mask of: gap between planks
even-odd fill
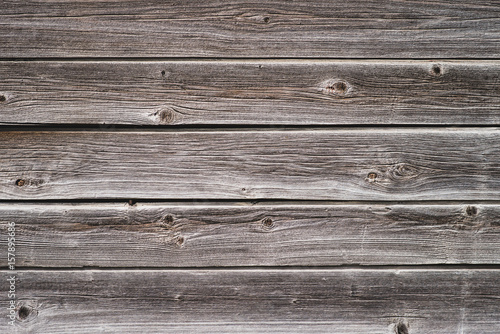
[[[30,272],[68,272],[72,271],[89,272],[139,272],[143,271],[166,272],[207,271],[246,272],[314,272],[322,271],[327,272],[377,272],[393,272],[397,273],[402,272],[430,272],[445,271],[458,272],[477,271],[500,272],[500,264],[438,264],[434,265],[425,264],[421,265],[340,265],[318,266],[220,266],[198,267],[104,267],[93,266],[73,267],[16,267],[15,271]],[[6,273],[11,272],[4,270],[0,272]]]
[[[455,271],[451,270],[418,271],[398,270],[374,270],[370,271],[352,270],[339,271],[325,270],[280,270],[164,271],[145,271],[141,270],[113,271],[24,271],[17,273],[20,283],[20,298],[16,310],[23,321],[18,323],[18,329],[27,332],[69,333],[71,328],[83,332],[102,332],[104,327],[113,332],[163,332],[180,322],[186,331],[201,323],[221,327],[230,333],[241,332],[227,327],[233,323],[250,325],[261,323],[281,333],[318,333],[318,327],[297,328],[297,323],[327,322],[328,326],[320,331],[327,333],[390,333],[390,329],[404,328],[408,333],[461,333],[460,328],[466,325],[467,333],[498,333],[499,295],[498,281],[500,270]],[[7,308],[1,308],[0,316],[6,317]],[[196,329],[211,332],[205,325]]]
[[[211,126],[203,125],[161,126],[146,126],[106,124],[105,127],[97,125],[80,124],[66,125],[58,125],[60,126],[46,125],[28,125],[24,126],[20,125],[13,126],[7,125],[0,125],[0,133],[28,133],[32,132],[41,133],[49,133],[54,132],[63,133],[84,132],[107,133],[118,133],[122,134],[131,133],[173,133],[177,132],[188,133],[222,133],[226,132],[257,133],[280,133],[285,132],[300,133],[337,132],[370,133],[418,133],[423,131],[430,133],[465,131],[472,133],[493,132],[500,130],[500,124],[470,125],[442,125],[438,124],[430,125],[386,125],[364,125],[360,124],[348,125],[344,124],[340,125],[288,125],[276,127],[265,125],[232,125],[228,126],[218,125]]]
[[[4,58],[0,57],[0,62],[31,62],[50,63],[54,62],[69,63],[121,63],[125,62],[144,63],[192,63],[215,64],[222,64],[226,63],[231,64],[261,64],[326,64],[330,63],[361,64],[365,63],[370,64],[426,64],[430,62],[450,62],[468,64],[476,64],[480,62],[486,65],[500,63],[500,58],[496,59],[490,58],[441,58],[437,57],[421,58],[340,58],[325,57],[323,58],[287,57],[239,57],[235,58],[227,57],[64,57],[56,58],[52,57],[32,58]]]

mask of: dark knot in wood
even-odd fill
[[[343,80],[339,79],[331,79],[326,81],[321,84],[321,88],[322,92],[331,95],[342,97],[348,96],[352,88],[350,84],[347,82]]]
[[[174,110],[170,108],[164,108],[160,110],[158,110],[155,114],[156,117],[157,115],[157,119],[160,124],[170,124],[174,123],[176,117],[175,114],[176,114]]]

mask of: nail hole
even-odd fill
[[[263,19],[265,23],[267,23],[271,20],[270,19],[269,17],[264,17],[264,19]]]
[[[25,185],[25,181],[23,179],[20,179],[16,180],[15,184],[20,187],[24,186]]]
[[[409,334],[408,327],[403,323],[401,322],[397,324],[396,329],[396,334]]]
[[[474,206],[467,206],[466,209],[466,214],[470,216],[476,215],[477,213],[478,212],[476,207]]]
[[[433,65],[432,67],[432,71],[434,75],[440,75],[442,71],[441,72],[441,68],[440,66],[436,64],[437,65]]]
[[[31,312],[30,308],[29,308],[25,306],[21,306],[18,311],[18,316],[20,320],[24,320],[28,317]]]
[[[6,97],[4,95],[0,95],[0,102],[5,102],[6,101]]]
[[[162,70],[161,73],[163,77],[166,73],[165,70]]]

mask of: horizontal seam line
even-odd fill
[[[3,272],[28,271],[122,271],[215,271],[246,271],[250,270],[259,271],[346,271],[352,270],[369,271],[395,271],[399,270],[416,271],[422,270],[429,271],[450,270],[448,271],[485,270],[500,271],[500,264],[441,264],[431,265],[427,264],[417,265],[413,264],[411,265],[349,265],[327,266],[231,266],[185,267],[101,267],[93,266],[71,267],[20,267],[16,266],[16,270],[12,270],[2,269]]]
[[[269,198],[249,199],[215,199],[193,198],[180,198],[174,199],[124,197],[126,198],[105,198],[97,199],[93,198],[89,199],[43,199],[39,200],[19,199],[0,199],[0,204],[23,204],[27,205],[62,204],[107,204],[111,205],[118,204],[127,204],[133,206],[138,204],[145,205],[165,205],[169,204],[183,206],[181,205],[200,206],[210,205],[217,206],[224,206],[233,205],[240,208],[240,204],[250,204],[254,206],[265,205],[287,206],[288,205],[323,205],[327,206],[358,205],[449,205],[486,204],[500,205],[500,200],[419,200],[385,200],[381,201],[371,200],[310,200]],[[133,200],[133,204],[128,203]]]
[[[459,129],[464,130],[487,129],[497,130],[500,129],[500,123],[482,124],[373,124],[352,124],[324,125],[320,124],[314,125],[283,125],[279,124],[245,125],[208,125],[136,125],[114,124],[76,124],[72,123],[66,124],[41,124],[37,125],[29,124],[24,125],[20,124],[13,124],[7,125],[0,122],[0,132],[85,132],[89,131],[94,132],[142,132],[146,133],[165,132],[194,132],[199,131],[214,132],[247,131],[270,132],[300,131],[341,130],[368,130],[372,129],[377,130],[385,129],[398,130],[448,130]]]
[[[1,57],[0,61],[10,62],[11,61],[36,61],[59,62],[71,61],[75,62],[82,61],[166,61],[249,61],[271,61],[275,60],[282,61],[367,61],[455,61],[499,61],[500,57],[482,58],[456,57],[447,57],[443,58],[437,57],[399,58],[383,57],[361,58],[351,57],[338,57],[334,58],[328,57],[110,57],[105,56],[101,57]]]

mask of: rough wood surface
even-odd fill
[[[4,232],[0,242],[0,249],[6,249],[7,222],[15,222],[18,242],[16,261],[18,267],[74,267],[85,266],[108,267],[195,267],[244,266],[321,266],[361,264],[366,265],[457,264],[500,264],[500,206],[486,204],[442,205],[417,205],[375,204],[371,205],[303,204],[205,204],[201,203],[171,204],[138,204],[131,206],[124,204],[6,204],[0,205],[0,231]],[[0,266],[7,266],[7,257],[0,259]]]
[[[3,159],[0,181],[0,199],[160,198],[165,199],[258,199],[401,200],[500,200],[500,130],[483,128],[435,129],[404,128],[356,129],[350,128],[333,130],[227,131],[160,131],[156,132],[84,131],[31,132],[13,131],[0,133],[0,153]]]
[[[23,320],[16,324],[19,333],[92,333],[103,332],[152,333],[179,332],[183,333],[216,332],[228,333],[269,331],[284,333],[368,333],[381,334],[396,333],[427,334],[468,333],[497,334],[500,330],[500,284],[500,271],[491,270],[269,270],[155,271],[107,271],[92,270],[76,271],[23,271],[18,273],[19,303]],[[0,316],[6,319],[7,307],[1,307]],[[4,306],[6,294],[1,294],[0,300]],[[0,328],[6,331],[3,321]],[[2,271],[2,278],[9,273]]]
[[[0,104],[0,124],[72,124],[76,123],[101,124],[168,125],[175,124],[245,124],[249,125],[374,124],[500,124],[499,62],[443,61],[438,62],[420,61],[256,61],[98,62],[0,62],[0,95],[5,98]]]
[[[4,57],[234,57],[306,57],[349,58],[498,58],[500,54],[500,8],[497,1],[473,0],[438,1],[381,1],[373,0],[343,1],[298,1],[276,0],[259,2],[243,0],[223,1],[219,0],[195,1],[132,0],[128,1],[101,0],[97,1],[24,1],[4,1],[0,9],[0,54]]]
[[[500,127],[500,27],[500,2],[483,0],[429,1],[210,0],[202,1],[146,0],[7,0],[0,7],[0,249],[15,253],[17,270],[0,270],[5,287],[0,295],[0,333],[201,333],[500,334]],[[8,303],[15,298],[17,320],[12,328],[8,323]],[[16,222],[14,251],[8,241],[8,222]],[[17,275],[15,297],[8,296],[10,276]],[[2,256],[0,266],[7,268],[8,256]]]

